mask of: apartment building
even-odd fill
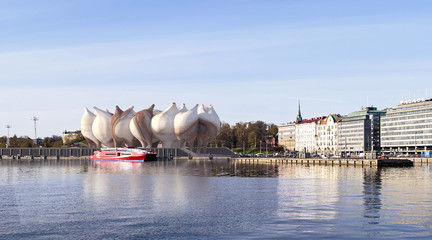
[[[319,121],[317,125],[317,138],[318,152],[325,155],[330,154],[339,154],[338,139],[337,137],[338,133],[338,122],[343,118],[337,114],[331,114],[324,118]]]
[[[309,153],[318,152],[317,135],[317,126],[319,122],[324,117],[314,117],[316,118],[306,119],[302,119],[302,121],[296,123],[295,134],[295,142],[296,150],[300,151],[301,152],[307,152]]]

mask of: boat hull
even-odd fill
[[[143,150],[135,149],[102,149],[99,151],[95,151],[93,156],[92,154],[89,158],[89,159],[93,161],[116,162],[142,162],[152,160],[156,160],[156,155],[158,155],[154,152],[148,152]]]

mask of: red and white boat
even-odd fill
[[[135,148],[102,148],[104,149],[94,151],[94,155],[90,155],[89,159],[93,161],[117,161],[138,162],[142,162],[152,160],[156,160],[157,153]]]

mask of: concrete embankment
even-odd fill
[[[256,163],[286,164],[292,164],[315,165],[336,165],[343,166],[341,165],[350,166],[362,166],[385,167],[406,167],[413,166],[414,163],[427,164],[432,161],[431,158],[400,159],[364,159],[358,158],[354,159],[350,158],[349,159],[341,158],[330,159],[308,158],[234,158],[234,160],[239,162]]]
[[[26,161],[30,161],[35,160],[33,161],[50,160],[86,160],[90,157],[86,156],[76,157],[75,156],[71,157],[57,156],[16,156],[3,156],[0,158],[0,162],[2,160],[14,160],[21,161],[19,160]]]

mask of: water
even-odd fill
[[[226,160],[201,161],[195,160],[180,160],[142,163],[106,163],[96,164],[83,160],[17,162],[2,160],[0,164],[0,239],[204,239],[288,239],[432,239],[432,170],[430,165],[420,165],[410,168],[377,168],[345,166],[313,166],[284,164],[276,166],[268,164],[235,164]]]

